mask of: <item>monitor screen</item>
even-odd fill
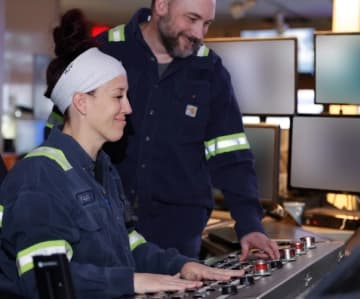
[[[297,69],[299,73],[314,73],[314,46],[313,41],[314,29],[310,27],[307,28],[289,28],[280,34],[276,29],[265,29],[241,30],[240,35],[242,37],[247,38],[276,37],[280,36],[285,37],[296,37],[298,42],[297,55]]]
[[[21,155],[25,154],[29,152],[42,143],[44,139],[44,128],[46,124],[46,120],[22,119],[16,119],[15,150],[16,154]]]
[[[322,104],[360,104],[360,33],[323,33],[317,32],[315,35],[315,102]]]
[[[355,117],[323,116],[295,116],[292,121],[289,163],[289,187],[318,190],[341,192],[356,193],[360,192],[360,138],[358,138],[356,132],[360,132],[360,119]]]
[[[294,115],[296,104],[296,38],[252,39],[230,38],[228,39],[208,39],[205,44],[215,51],[221,58],[224,65],[230,73],[233,87],[241,112],[245,115]]]
[[[258,124],[245,124],[245,132],[249,142],[250,146],[255,158],[255,165],[258,181],[260,200],[263,202],[271,202],[275,203],[278,201],[279,187],[279,174],[280,140],[280,125],[260,123]]]

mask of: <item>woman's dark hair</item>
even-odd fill
[[[49,98],[56,83],[68,65],[80,54],[92,47],[97,47],[96,41],[90,37],[89,30],[89,24],[81,10],[77,9],[71,9],[64,14],[61,19],[60,25],[53,30],[53,37],[55,44],[55,53],[56,57],[51,61],[47,69],[46,77],[47,81],[47,89],[44,95]]]

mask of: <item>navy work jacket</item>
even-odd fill
[[[163,250],[151,243],[147,242],[139,235],[131,240],[130,236],[134,237],[134,231],[125,226],[124,213],[126,199],[122,191],[122,185],[117,171],[112,165],[108,156],[103,151],[98,154],[97,163],[101,170],[101,184],[94,178],[94,163],[90,157],[74,139],[54,128],[43,147],[60,150],[64,156],[60,164],[52,159],[43,155],[36,156],[36,152],[32,152],[32,157],[21,160],[8,175],[1,186],[0,195],[3,212],[1,235],[0,266],[0,291],[8,291],[32,298],[37,298],[34,271],[31,260],[31,252],[43,253],[60,250],[63,243],[70,261],[71,273],[78,298],[111,298],[134,292],[133,272],[145,272],[173,274],[179,272],[184,263],[190,259],[178,254],[176,250]]]
[[[130,116],[124,140],[116,146],[112,145],[107,150],[113,158],[119,158],[120,162],[117,166],[121,175],[128,198],[138,203],[139,208],[145,209],[155,201],[176,205],[199,206],[209,209],[213,208],[212,185],[222,190],[233,217],[237,222],[236,229],[240,237],[252,231],[264,232],[261,222],[261,208],[258,198],[257,178],[255,172],[253,155],[246,140],[240,111],[235,98],[229,73],[223,66],[220,57],[205,47],[200,48],[198,54],[185,58],[175,58],[160,77],[156,58],[142,37],[139,24],[148,20],[150,13],[149,9],[141,9],[126,26],[121,25],[98,36],[101,50],[120,60],[127,70],[129,85],[129,98],[133,111]]]

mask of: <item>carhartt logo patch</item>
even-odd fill
[[[185,114],[186,115],[190,117],[195,118],[197,114],[198,110],[198,107],[193,105],[188,104],[186,107]]]
[[[90,191],[85,191],[87,192],[83,192],[76,195],[77,200],[78,200],[81,205],[86,205],[91,203],[95,201],[95,199],[93,193]]]

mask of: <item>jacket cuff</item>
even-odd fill
[[[117,297],[121,292],[121,295],[134,294],[134,270],[131,268],[117,267],[113,267],[115,268],[110,268],[106,271],[105,275],[107,276],[105,281],[109,282],[108,283],[107,288],[107,293],[116,295]]]

